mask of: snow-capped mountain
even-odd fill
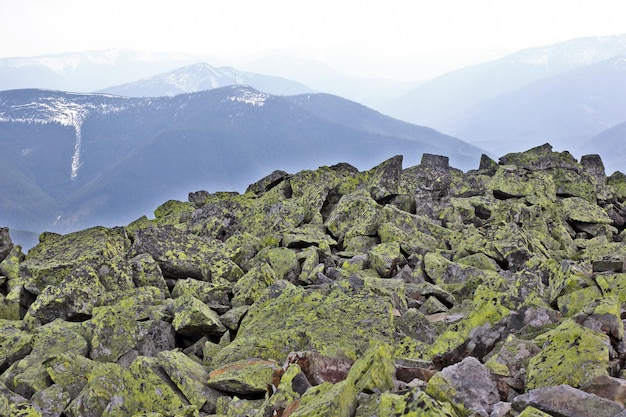
[[[106,50],[79,52],[72,52],[31,57],[0,58],[0,90],[31,88],[41,88],[67,91],[88,92],[95,91],[113,85],[129,82],[196,62],[199,59],[180,53],[155,53],[123,49]]]
[[[258,90],[277,95],[293,95],[313,92],[310,88],[297,82],[278,77],[239,71],[230,67],[214,67],[206,63],[197,63],[192,65],[179,68],[150,77],[129,83],[100,90],[101,93],[106,93],[134,97],[148,97],[173,96],[178,94],[195,92],[233,85],[248,85]]]

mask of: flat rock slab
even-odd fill
[[[623,407],[616,403],[593,394],[590,394],[567,385],[558,385],[549,387],[537,388],[517,397],[513,401],[513,409],[520,412],[527,407],[534,407],[551,415],[556,415],[566,417],[613,417],[624,411]]]

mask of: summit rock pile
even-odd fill
[[[26,254],[10,240],[7,229],[0,229],[0,415],[56,417],[189,416],[496,416],[626,416],[626,349],[623,318],[626,314],[626,176],[618,172],[607,178],[601,159],[591,154],[578,161],[566,152],[554,152],[548,144],[522,153],[505,155],[497,163],[484,155],[478,170],[464,172],[450,167],[446,157],[425,154],[420,165],[404,169],[398,155],[363,173],[346,163],[292,174],[278,170],[250,186],[244,194],[191,192],[187,202],[169,201],[155,209],[155,219],[141,218],[123,228],[97,227],[65,235],[43,233],[39,244]]]

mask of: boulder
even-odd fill
[[[235,281],[243,275],[243,271],[230,259],[233,255],[223,242],[215,239],[206,239],[181,231],[173,226],[162,226],[143,229],[137,231],[130,252],[133,257],[143,254],[149,254],[159,265],[165,276],[177,279],[191,278],[208,281],[215,277]]]
[[[11,251],[13,247],[13,243],[10,237],[9,229],[5,227],[0,227],[0,263],[8,256]]]
[[[565,320],[558,327],[535,338],[535,343],[541,347],[541,352],[529,360],[526,386],[530,389],[567,384],[575,388],[598,376],[607,375],[610,361],[609,352],[610,341],[608,336],[580,325],[570,320]]]
[[[209,387],[208,383],[210,376],[208,369],[188,357],[183,353],[179,351],[170,350],[160,352],[157,357],[159,365],[165,372],[169,378],[178,388],[183,394],[187,400],[199,410],[209,413],[214,413],[216,408],[217,397],[224,395]]]
[[[549,414],[570,417],[613,417],[624,411],[623,407],[609,400],[590,394],[567,385],[556,385],[533,389],[524,394],[517,397],[513,400],[513,409],[519,412],[523,411],[526,407],[533,407]]]
[[[582,385],[581,384],[580,390],[602,397],[619,404],[622,406],[626,406],[626,380],[620,378],[616,378],[606,375],[602,375],[588,381]]]
[[[226,327],[222,324],[217,313],[211,309],[205,304],[196,298],[190,295],[184,295],[175,299],[172,306],[174,317],[172,323],[173,329],[179,334],[189,336],[201,337],[204,335],[221,335],[227,331]]]
[[[371,341],[381,341],[391,343],[392,322],[390,302],[366,290],[353,287],[347,282],[339,283],[324,291],[312,289],[307,290],[279,281],[269,287],[259,299],[253,304],[241,323],[237,338],[218,353],[213,359],[213,364],[221,365],[252,357],[283,362],[290,352],[314,349],[324,356],[356,358],[363,354]],[[361,326],[364,322],[368,323],[367,329]]]
[[[246,396],[261,396],[270,390],[276,374],[281,368],[276,362],[256,359],[245,359],[222,366],[214,369],[209,373],[208,386],[223,392],[231,393]]]
[[[26,280],[25,288],[35,294],[40,294],[48,285],[60,285],[73,270],[81,266],[99,271],[103,268],[113,270],[118,269],[118,263],[124,258],[126,249],[129,243],[124,231],[122,228],[109,229],[102,227],[97,227],[61,236],[51,236],[43,240],[36,246],[29,251],[24,261],[19,264],[20,276]],[[119,275],[119,279],[130,278]]]
[[[468,357],[459,363],[445,368],[430,378],[425,393],[437,400],[450,403],[460,415],[469,415],[476,412],[490,414],[494,406],[500,399],[496,382],[487,368],[476,359],[472,357]]]
[[[140,321],[128,309],[111,306],[94,308],[92,321],[93,325],[93,335],[89,357],[100,362],[116,362],[126,366],[139,356],[155,356],[161,351],[173,349],[175,345],[175,334],[171,324],[161,320],[144,320]]]

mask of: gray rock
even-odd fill
[[[450,402],[457,410],[465,410],[488,414],[492,412],[495,404],[500,401],[497,385],[489,370],[474,357],[468,357],[459,363],[447,367],[430,379],[426,388],[426,393],[432,397],[440,401]]]
[[[13,244],[9,233],[9,229],[3,226],[0,230],[0,262],[2,262],[8,255],[13,247]]]
[[[572,387],[568,385],[558,385],[549,387],[537,388],[517,397],[513,401],[513,410],[520,412],[527,407],[531,406],[550,414],[566,417],[613,417],[625,410],[622,406],[614,402]]]

